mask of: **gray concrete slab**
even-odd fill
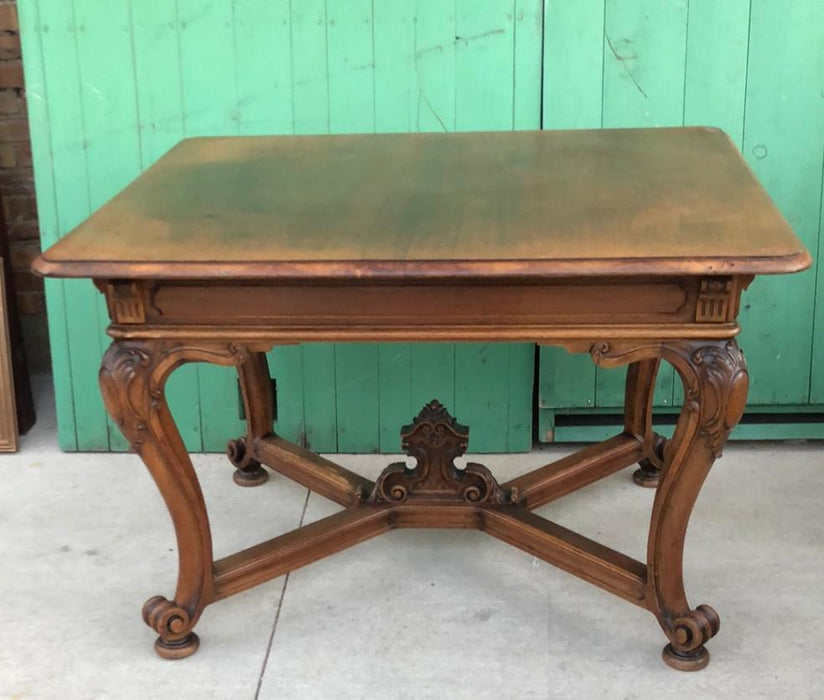
[[[0,698],[513,698],[824,697],[824,448],[820,443],[732,445],[712,471],[696,508],[688,534],[685,566],[691,604],[710,603],[722,616],[722,631],[710,643],[712,663],[695,675],[673,672],[659,660],[665,637],[650,614],[478,532],[402,531],[385,535],[208,608],[197,628],[203,642],[199,653],[184,662],[161,661],[152,651],[153,634],[140,619],[140,606],[149,595],[173,593],[176,558],[172,529],[161,500],[144,468],[133,455],[59,453],[48,384],[37,383],[41,420],[18,454],[0,457],[0,548],[5,566],[0,574]],[[229,466],[221,455],[198,455],[194,461],[211,511],[216,557],[331,513],[337,507],[279,476],[257,490],[234,487]],[[626,470],[541,510],[546,516],[642,559],[652,492],[633,486]],[[528,454],[482,458],[502,479],[561,456],[566,451],[554,449]],[[339,461],[374,477],[391,456],[339,456]]]

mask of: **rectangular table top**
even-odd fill
[[[650,274],[747,274],[793,272],[808,267],[811,258],[724,133],[707,127],[662,129],[329,136],[222,137],[188,139],[180,143],[128,187],[40,257],[33,268],[40,274],[65,277],[198,279],[253,278],[397,278],[470,276],[543,277]]]

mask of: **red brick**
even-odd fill
[[[17,89],[5,89],[0,91],[0,114],[7,115],[18,115],[23,113],[23,101]]]
[[[12,241],[10,245],[10,260],[13,271],[30,271],[31,265],[35,258],[39,255],[40,249],[39,241],[26,240]]]
[[[8,195],[3,197],[3,206],[5,211],[7,226],[12,227],[15,223],[36,220],[37,216],[35,198],[29,195]]]
[[[16,34],[0,34],[0,59],[5,60],[21,59],[21,48],[20,37]]]
[[[29,142],[17,144],[18,158],[18,167],[27,169],[33,166],[31,146]]]
[[[15,168],[17,165],[17,153],[16,144],[12,143],[2,143],[0,146],[0,168]]]
[[[25,221],[21,222],[7,222],[7,227],[9,238],[13,240],[39,240],[39,225],[37,221]]]
[[[5,143],[0,144],[0,168],[15,169],[27,169],[32,167],[32,157],[30,144],[23,142]]]
[[[14,287],[17,292],[40,292],[44,291],[44,285],[43,278],[36,275],[29,269],[22,271],[16,271],[12,274]]]
[[[9,119],[0,122],[0,141],[4,142],[21,141],[29,141],[28,119]]]
[[[4,195],[13,194],[34,194],[33,172],[31,168],[16,168],[14,169],[0,169],[0,190]]]
[[[28,315],[38,315],[45,313],[45,296],[43,292],[31,291],[21,291],[16,294],[17,307],[21,314]]]
[[[16,4],[12,2],[3,2],[0,6],[0,31],[4,31],[17,32],[19,29],[19,23]]]
[[[0,87],[5,88],[21,88],[24,84],[22,61],[17,60],[0,63]]]

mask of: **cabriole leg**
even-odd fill
[[[663,660],[678,670],[699,670],[707,665],[710,656],[704,645],[719,630],[720,620],[715,610],[705,605],[690,609],[684,590],[682,562],[684,539],[691,512],[703,483],[715,459],[719,456],[732,428],[738,423],[744,411],[748,387],[748,375],[743,355],[734,341],[685,341],[663,345],[663,357],[675,367],[683,382],[685,393],[684,405],[672,439],[666,445],[660,479],[655,495],[648,544],[647,563],[648,567],[647,602],[670,640],[663,652]]]
[[[247,435],[229,442],[226,450],[229,460],[237,468],[232,479],[240,486],[249,487],[261,485],[268,480],[268,473],[254,456],[254,444],[256,439],[271,434],[273,429],[273,396],[267,358],[264,352],[251,352],[245,360],[238,365],[238,374],[247,422]]]
[[[666,439],[654,432],[652,426],[653,400],[656,380],[661,358],[650,358],[631,363],[628,368],[625,395],[625,433],[634,436],[643,443],[645,458],[639,462],[639,468],[633,474],[633,479],[638,485],[653,488],[658,484]]]
[[[173,370],[186,361],[203,361],[226,365],[237,364],[247,354],[245,350],[229,346],[188,346],[152,340],[115,340],[105,354],[99,376],[104,402],[113,419],[147,466],[165,501],[175,528],[179,560],[178,583],[173,601],[158,595],[147,601],[143,609],[143,618],[159,635],[154,648],[161,657],[175,659],[189,656],[197,650],[199,641],[193,629],[203,610],[214,598],[213,568],[211,533],[205,504],[198,480],[187,452],[167,405],[164,394],[165,381]]]

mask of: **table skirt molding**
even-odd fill
[[[719,631],[719,617],[709,605],[689,606],[683,583],[682,559],[684,538],[692,509],[707,474],[744,410],[748,386],[746,362],[734,339],[735,322],[677,328],[614,326],[595,329],[549,326],[522,338],[563,346],[574,352],[587,352],[598,366],[628,365],[623,433],[500,485],[487,467],[472,463],[460,470],[453,461],[467,450],[469,433],[434,399],[401,433],[403,450],[417,460],[415,468],[390,464],[375,482],[280,438],[273,431],[271,383],[265,352],[285,338],[270,329],[213,328],[211,335],[192,327],[161,328],[115,324],[109,329],[114,341],[102,360],[100,383],[106,407],[120,429],[147,466],[165,500],[175,528],[179,558],[178,585],[172,601],[156,595],[143,606],[144,621],[157,632],[156,650],[163,658],[182,658],[195,652],[199,643],[194,627],[207,605],[395,528],[474,528],[485,532],[654,613],[668,640],[662,658],[680,671],[702,669],[710,659],[705,643]],[[247,424],[246,434],[228,443],[227,452],[237,485],[254,486],[268,479],[266,467],[345,507],[336,514],[215,561],[208,516],[200,485],[164,397],[165,381],[176,368],[192,361],[237,367]],[[655,488],[646,557],[643,563],[536,515],[533,510],[636,463],[635,482]],[[660,362],[670,362],[683,382],[685,400],[671,440],[652,431],[653,391]],[[452,340],[469,339],[454,329],[442,331]],[[508,339],[486,325],[485,338]],[[298,329],[290,329],[287,341],[300,342]],[[385,335],[372,331],[369,340],[389,340]]]

